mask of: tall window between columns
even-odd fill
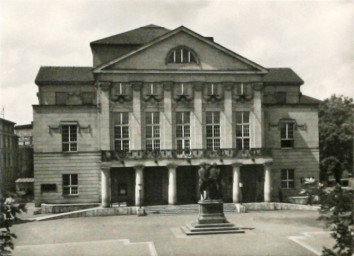
[[[190,154],[190,112],[176,112],[176,135],[177,153],[180,154],[186,154],[186,155]]]
[[[216,150],[220,149],[220,112],[213,111],[209,111],[207,112],[206,113],[206,145],[207,149],[212,150]]]
[[[149,151],[160,150],[160,123],[159,112],[146,112],[146,139],[146,150]]]
[[[117,113],[117,118],[114,129],[114,134],[115,150],[118,151],[129,151],[129,113],[127,112],[119,112],[121,113]]]
[[[242,150],[251,148],[250,147],[250,143],[249,126],[249,112],[247,111],[237,111],[236,114],[236,143],[237,149],[242,149]]]

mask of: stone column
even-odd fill
[[[177,191],[176,170],[176,166],[172,165],[168,165],[168,204],[173,205],[177,203]]]
[[[240,166],[242,165],[238,164],[233,164],[233,187],[232,191],[233,195],[233,203],[239,203],[240,201]]]
[[[161,149],[170,150],[174,147],[171,146],[173,145],[172,134],[172,87],[173,83],[171,82],[165,82],[163,83],[164,91],[164,98],[163,100],[164,110],[161,117],[161,124],[162,136],[161,140],[162,142]]]
[[[253,142],[251,142],[254,148],[262,148],[263,146],[263,128],[264,122],[263,122],[262,101],[262,92],[263,84],[261,83],[254,83],[253,86],[254,95],[253,102],[253,123],[251,128],[253,131]]]
[[[134,82],[132,83],[133,91],[133,111],[131,114],[130,118],[131,140],[131,150],[141,150],[142,148],[142,143],[141,138],[142,140],[141,127],[141,93],[142,83],[140,82]]]
[[[271,169],[269,164],[265,164],[264,167],[264,202],[270,202],[271,200]]]
[[[100,149],[103,150],[110,150],[110,101],[109,97],[110,93],[109,94],[110,88],[110,82],[99,82],[95,85],[99,88],[97,88],[99,101],[100,110],[98,119],[99,135],[99,141]]]
[[[191,149],[202,149],[203,147],[203,126],[202,119],[203,115],[202,106],[202,82],[195,82],[194,85],[194,112],[191,119],[192,138],[191,143]]]
[[[224,83],[224,111],[221,115],[221,119],[222,129],[223,129],[221,133],[222,138],[221,139],[221,148],[224,148],[229,149],[233,148],[233,144],[234,138],[233,139],[232,108],[232,83]]]
[[[101,193],[102,207],[107,208],[109,208],[111,205],[111,193],[110,174],[110,168],[108,167],[101,167]]]
[[[144,202],[144,183],[143,170],[143,166],[136,166],[135,169],[136,174],[135,185],[135,205],[138,206],[142,206]]]

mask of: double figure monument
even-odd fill
[[[244,233],[244,231],[237,227],[233,224],[227,221],[223,211],[223,206],[221,184],[220,168],[214,163],[214,165],[202,164],[198,171],[199,179],[199,189],[201,196],[201,200],[198,202],[199,206],[199,214],[198,219],[196,223],[192,223],[181,227],[184,232],[188,235],[216,234],[237,233]]]

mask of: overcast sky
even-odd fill
[[[204,36],[213,36],[216,42],[265,67],[291,67],[305,82],[301,89],[304,94],[321,99],[325,99],[335,93],[354,97],[354,46],[353,38],[354,24],[354,8],[353,1],[276,1],[272,2],[258,1],[143,1],[66,1],[2,0],[0,9],[1,25],[1,76],[0,103],[5,109],[5,118],[20,124],[32,122],[32,104],[37,104],[37,87],[34,80],[40,66],[50,65],[55,66],[92,66],[92,59],[89,42],[149,24],[155,24],[171,29],[183,25]]]

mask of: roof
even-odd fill
[[[300,85],[304,83],[304,81],[290,68],[268,68],[269,73],[263,77],[263,80],[265,84],[285,84]]]
[[[49,84],[86,84],[94,82],[94,78],[92,70],[92,67],[65,67],[55,66],[57,67],[49,66],[45,66],[40,68],[40,69],[35,80],[36,85]]]
[[[9,120],[8,120],[1,118],[0,117],[0,121],[6,123],[12,124],[12,125],[16,124],[16,123]]]
[[[208,37],[201,36],[201,35],[183,26],[177,28],[161,35],[161,36],[157,37],[151,41],[148,42],[137,49],[127,53],[99,66],[94,69],[94,73],[103,72],[103,69],[118,62],[123,60],[144,50],[170,37],[182,31],[208,44],[241,61],[249,65],[259,72],[267,74],[268,70],[258,64],[253,62],[238,54],[226,48],[221,45],[216,43]]]
[[[30,183],[34,182],[34,178],[19,178],[14,182],[17,183]]]
[[[30,124],[16,125],[14,128],[15,130],[20,129],[32,129],[33,127],[33,122]]]
[[[91,42],[90,44],[93,45],[97,45],[101,44],[108,45],[128,45],[126,44],[140,45],[145,44],[162,35],[170,31],[169,29],[151,24],[146,26],[145,26],[132,30],[122,33],[105,38]]]
[[[322,101],[312,97],[304,95],[301,95],[300,97],[299,104],[318,104],[322,103]]]

